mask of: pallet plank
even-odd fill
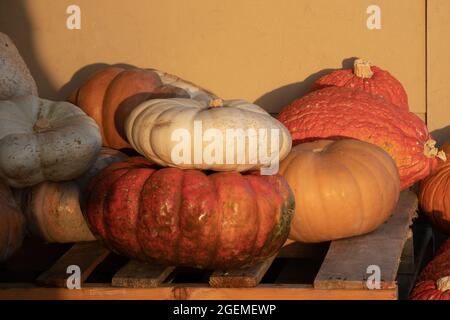
[[[110,254],[109,250],[105,248],[98,242],[94,241],[95,242],[81,242],[74,245],[48,270],[41,274],[37,279],[37,283],[46,286],[63,287],[67,287],[67,279],[69,275],[67,271],[68,266],[75,265],[79,266],[81,273],[81,284],[85,281],[97,266],[99,264]]]
[[[276,256],[276,254],[270,258],[264,261],[259,263],[252,267],[241,269],[230,270],[224,271],[217,270],[213,272],[209,279],[209,283],[211,287],[218,288],[236,288],[253,287],[257,286],[271,265]]]
[[[166,279],[176,267],[169,267],[165,266],[157,265],[132,260],[116,273],[112,279],[112,286],[117,287],[144,288],[156,287],[166,280]]]
[[[410,191],[405,191],[401,193],[399,201],[390,219],[376,230],[370,234],[334,241],[331,244],[327,254],[314,282],[314,288],[319,289],[367,289],[366,281],[370,275],[367,272],[367,268],[371,265],[379,266],[381,273],[381,289],[393,289],[397,287],[396,278],[401,256],[408,234],[412,219],[418,207],[418,201],[416,195]]]
[[[25,287],[17,285],[13,288],[5,288],[0,283],[0,300],[16,299],[25,300],[117,300],[222,300],[338,300],[397,300],[397,290],[393,289],[379,290],[350,290],[346,289],[326,290],[318,290],[309,285],[262,285],[252,288],[213,288],[204,285],[188,284],[179,287],[175,286],[165,285],[155,288],[123,288],[113,287],[108,284],[86,284],[81,289],[47,288],[31,286]]]

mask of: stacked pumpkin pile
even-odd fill
[[[397,202],[400,192],[426,177],[442,164],[443,153],[438,151],[423,121],[408,111],[407,96],[401,84],[389,73],[358,59],[353,70],[339,70],[318,79],[311,92],[288,105],[276,119],[254,104],[241,100],[223,100],[209,91],[175,76],[153,69],[107,67],[92,75],[68,98],[69,102],[54,102],[38,98],[35,84],[12,43],[8,40],[3,67],[14,68],[4,73],[19,78],[0,80],[0,152],[1,204],[5,209],[0,212],[1,223],[0,260],[20,246],[27,220],[28,231],[50,242],[73,242],[99,239],[111,250],[131,258],[168,264],[209,268],[231,268],[251,265],[276,254],[287,238],[304,242],[323,242],[372,232],[388,219]],[[214,134],[228,138],[228,132],[251,131],[255,142],[266,141],[254,152],[249,135],[242,140],[244,148],[239,148],[238,139],[233,140],[231,162],[226,151],[231,141],[214,140]],[[265,175],[259,173],[280,160],[279,174]],[[123,153],[124,149],[140,156],[129,157]],[[214,155],[214,161],[205,160],[204,154]],[[178,149],[181,141],[187,142],[188,148]],[[17,205],[8,186],[13,187]],[[276,128],[276,137],[267,133]],[[261,157],[265,150],[269,157]]]

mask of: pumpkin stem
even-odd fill
[[[223,100],[219,98],[215,99],[213,99],[209,101],[208,106],[210,108],[214,108],[223,107]]]
[[[432,139],[429,139],[424,145],[424,155],[429,158],[432,158],[437,156],[441,158],[442,156],[442,154],[440,154],[438,148],[436,148],[436,141]],[[445,158],[445,155],[444,156]]]
[[[44,131],[50,127],[50,123],[48,119],[44,118],[39,118],[35,123],[33,129],[33,130],[37,132],[41,132]]]
[[[354,62],[354,73],[357,77],[364,78],[370,78],[374,75],[371,69],[371,64],[368,60],[359,58],[361,59],[356,59]]]
[[[443,151],[439,151],[437,155],[438,158],[445,162],[447,161],[447,157],[445,152]]]
[[[441,291],[441,292],[445,292],[450,290],[450,276],[446,276],[448,277],[444,277],[437,280],[436,283],[437,289]]]

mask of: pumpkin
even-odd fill
[[[421,273],[417,282],[410,296],[410,300],[450,300],[450,240],[447,240],[441,247],[431,262],[430,261]]]
[[[37,95],[37,86],[29,70],[14,44],[6,34],[0,32],[0,100],[7,100],[17,96],[32,95]]]
[[[363,91],[336,87],[330,87],[312,92],[301,98],[296,100],[281,111],[278,118],[290,131],[294,144],[319,139],[353,138],[375,144],[387,151],[395,161],[400,174],[401,190],[428,176],[437,166],[440,161],[438,158],[443,158],[443,154],[435,147],[436,143],[430,135],[424,122],[416,115],[407,111],[394,107],[383,99],[375,97]]]
[[[294,206],[294,199],[287,183],[278,175],[264,176],[253,174],[241,174],[237,172],[221,172],[208,174],[198,170],[183,170],[176,168],[165,168],[159,169],[143,158],[131,158],[127,161],[110,165],[92,179],[86,191],[88,198],[85,213],[92,231],[108,247],[115,252],[135,259],[172,265],[205,268],[229,268],[249,266],[266,259],[276,253],[287,239]]]
[[[10,100],[0,101],[0,177],[11,186],[16,187],[32,186],[46,180],[53,181],[61,181],[73,179],[79,176],[87,170],[95,160],[101,147],[101,137],[97,126],[93,120],[77,107],[67,102],[55,102],[38,98],[34,96],[24,96]]]
[[[127,138],[135,150],[150,160],[163,166],[169,166],[187,169],[208,169],[218,171],[245,171],[262,167],[267,167],[285,157],[291,148],[291,138],[289,133],[283,125],[260,107],[243,100],[226,100],[216,99],[208,102],[189,99],[155,99],[144,102],[132,111],[125,124]],[[221,137],[209,140],[205,138],[211,129]],[[233,136],[229,135],[230,131],[237,133],[241,130],[241,143]],[[174,139],[178,131],[183,130],[185,139]],[[256,149],[259,141],[265,150],[265,155],[261,156],[262,148]],[[270,139],[264,140],[265,137],[269,137],[274,133],[278,141]],[[184,151],[177,148],[185,142]],[[254,138],[255,144],[250,142],[250,135]],[[174,159],[174,155],[179,156],[179,160]]]
[[[286,159],[280,163],[280,173],[286,180],[294,193],[296,206],[290,232],[289,238],[300,242],[313,243],[339,239],[371,232],[388,219],[396,205],[400,192],[400,183],[398,173],[394,162],[387,153],[377,146],[365,142],[348,139],[338,141],[322,140],[301,144],[294,147]]]
[[[354,69],[344,69],[334,71],[318,79],[313,85],[312,90],[316,90],[332,86],[363,90],[373,95],[381,97],[399,108],[407,111],[409,110],[407,93],[401,83],[387,71],[375,66],[372,66],[370,62],[364,59],[356,59],[354,62]]]
[[[103,139],[103,144],[116,149],[127,148],[130,146],[126,140],[123,125],[129,113],[141,102],[154,98],[168,98],[175,97],[196,98],[200,99],[214,96],[213,94],[175,76],[156,70],[142,69],[136,68],[130,69],[126,69],[118,67],[107,67],[95,73],[75,92],[70,96],[69,101],[77,105],[96,121],[100,128]]]
[[[0,180],[0,262],[4,261],[10,257],[21,245],[25,234],[25,220],[22,214],[17,207],[10,188]]]
[[[419,190],[419,201],[422,211],[429,219],[432,225],[444,233],[450,234],[450,163],[449,142],[443,146],[443,151],[446,152],[447,161],[440,164],[437,170],[424,180],[421,182]]]
[[[102,148],[99,156],[89,170],[76,180],[60,182],[53,182],[45,181],[35,186],[29,188],[16,191],[16,198],[20,199],[21,206],[27,220],[28,228],[32,234],[41,238],[50,243],[62,243],[86,241],[91,241],[95,240],[86,223],[80,207],[80,190],[83,190],[89,180],[105,167],[112,163],[124,160],[128,157],[119,151],[106,148]]]

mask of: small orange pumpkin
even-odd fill
[[[419,193],[419,200],[422,211],[429,219],[433,226],[445,233],[450,234],[450,156],[450,140],[442,148],[445,153],[447,158],[447,162],[441,162],[437,170],[423,181],[420,186]]]

